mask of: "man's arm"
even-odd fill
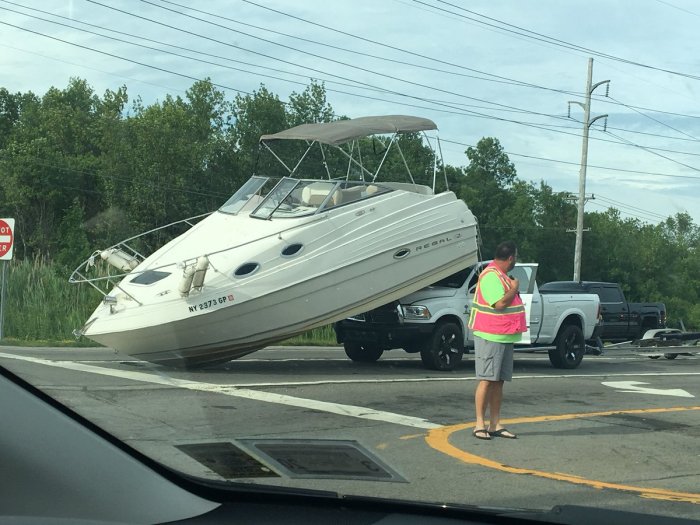
[[[496,310],[502,310],[506,308],[511,304],[515,297],[518,293],[519,287],[519,283],[518,279],[510,278],[511,284],[511,288],[506,291],[505,292],[502,298],[492,305]]]

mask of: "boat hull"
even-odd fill
[[[398,299],[477,262],[476,241],[470,227],[419,241],[424,253],[410,254],[403,259],[395,259],[395,251],[389,251],[358,263],[348,264],[341,268],[240,303],[219,300],[228,296],[203,295],[195,308],[214,302],[215,306],[206,313],[142,328],[101,334],[87,331],[86,335],[100,343],[137,358],[166,365],[191,367],[223,362],[241,357],[266,346],[311,329],[329,324]],[[143,305],[141,315],[148,315],[148,307]]]
[[[155,252],[118,283],[111,292],[112,300],[99,306],[81,331],[84,335],[119,352],[147,361],[179,366],[198,366],[235,359],[265,346],[391,302],[477,262],[477,223],[465,203],[450,192],[437,195],[397,190],[331,209],[323,213],[288,219],[259,220],[246,214],[230,215],[216,213]],[[204,254],[210,266],[200,289],[180,295],[183,269]],[[152,281],[144,278],[150,274],[162,276]]]

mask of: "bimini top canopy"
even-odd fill
[[[261,136],[260,141],[285,140],[309,140],[337,146],[357,138],[378,134],[419,131],[437,129],[436,123],[428,119],[418,117],[399,115],[365,117],[322,123],[305,124],[276,133]]]

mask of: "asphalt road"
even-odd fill
[[[198,371],[179,371],[145,363],[102,349],[67,349],[0,347],[0,363],[136,448],[166,464],[209,479],[225,479],[414,500],[542,509],[565,503],[692,518],[700,517],[700,355],[655,360],[615,350],[603,356],[587,356],[578,370],[553,370],[545,354],[516,354],[514,381],[506,385],[502,421],[520,437],[516,440],[496,439],[484,442],[473,438],[473,364],[470,358],[454,371],[445,373],[426,371],[419,358],[394,349],[376,363],[360,365],[347,360],[341,348],[293,348],[271,347],[222,366]]]

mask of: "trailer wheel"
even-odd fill
[[[665,353],[664,356],[666,359],[671,360],[676,359],[678,356],[678,354],[675,354]]]
[[[380,348],[378,344],[370,343],[344,342],[344,349],[347,356],[354,362],[375,362],[383,355],[383,349]]]
[[[578,367],[582,360],[585,352],[585,343],[582,330],[576,325],[564,325],[560,330],[555,341],[556,348],[548,351],[551,364],[556,368],[569,369],[573,369]]]
[[[421,351],[421,358],[425,368],[443,371],[448,371],[452,370],[461,362],[464,351],[463,336],[460,328],[456,323],[447,322],[438,326],[435,330],[430,341]]]

